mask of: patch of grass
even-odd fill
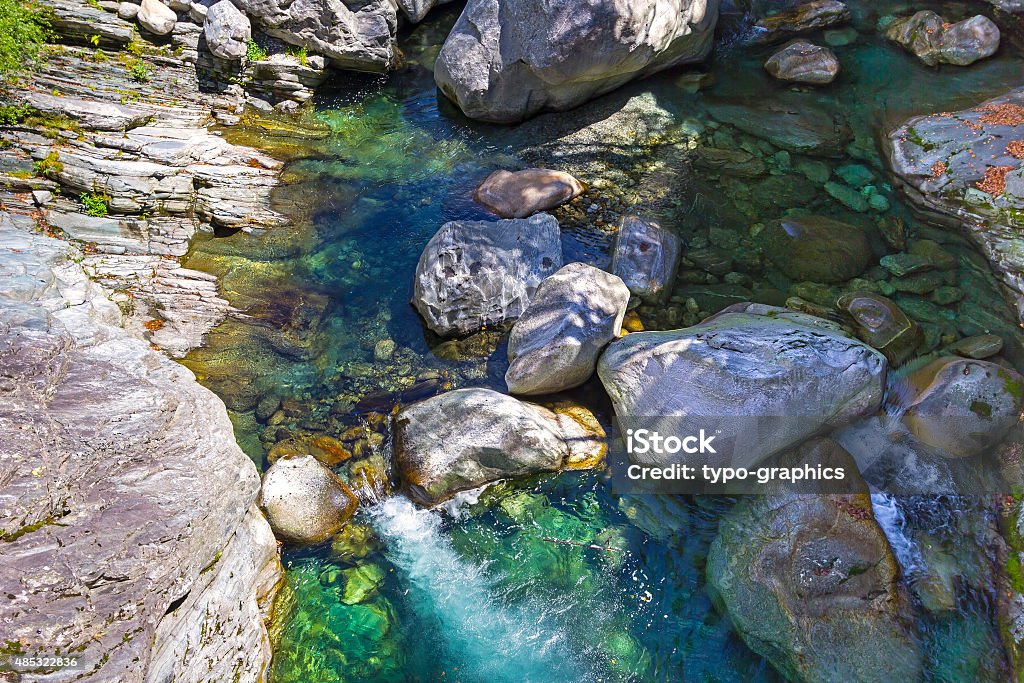
[[[0,0],[0,81],[7,81],[25,69],[31,67],[39,60],[42,46],[51,35],[51,13],[31,0]]]
[[[34,163],[34,169],[37,176],[46,177],[53,179],[58,174],[63,171],[63,163],[61,162],[59,152],[53,149],[45,158]]]
[[[149,81],[152,78],[153,72],[147,63],[139,59],[135,59],[128,63],[128,69],[132,79],[138,82],[144,83]]]
[[[85,209],[88,215],[96,217],[104,217],[109,213],[108,204],[110,200],[110,196],[104,193],[94,193],[82,193],[79,198]]]
[[[145,43],[136,37],[133,37],[126,47],[125,49],[128,53],[138,57],[146,53],[146,47]]]
[[[17,125],[23,121],[32,113],[31,108],[21,105],[4,104],[0,106],[0,125],[9,126]]]
[[[246,56],[248,61],[259,61],[267,58],[267,52],[254,41],[251,39],[247,41],[247,54]]]
[[[308,66],[308,51],[306,46],[302,46],[301,48],[293,47],[286,48],[286,53],[296,59],[303,67]]]

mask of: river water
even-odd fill
[[[354,455],[336,469],[356,484],[368,476],[378,484],[340,539],[319,548],[284,548],[287,584],[275,628],[280,640],[272,673],[275,681],[778,681],[770,664],[747,648],[705,590],[704,562],[719,519],[733,504],[725,498],[616,497],[602,472],[571,472],[495,486],[439,511],[422,511],[387,490],[388,412],[394,403],[465,385],[501,388],[506,363],[502,335],[488,331],[454,343],[432,338],[409,303],[415,264],[424,244],[446,220],[487,218],[471,199],[472,190],[492,169],[529,163],[567,169],[589,184],[589,193],[558,211],[566,258],[606,266],[614,219],[625,210],[639,210],[684,236],[694,262],[684,268],[668,306],[639,311],[648,329],[667,329],[693,323],[688,298],[705,314],[744,299],[779,304],[790,294],[827,299],[839,290],[795,284],[759,261],[750,239],[758,224],[792,212],[811,212],[851,221],[867,230],[877,257],[887,252],[877,227],[883,217],[902,219],[912,239],[932,239],[957,257],[951,302],[909,292],[894,297],[936,345],[981,332],[1001,334],[1011,357],[1021,358],[1020,329],[981,256],[957,234],[919,221],[887,182],[878,135],[912,114],[960,109],[1021,84],[1024,60],[1009,38],[998,56],[967,68],[930,68],[875,35],[877,17],[916,3],[857,2],[853,28],[810,38],[834,44],[844,72],[828,89],[798,91],[772,81],[760,66],[771,49],[745,47],[742,26],[725,30],[703,90],[691,70],[677,69],[634,84],[567,115],[543,117],[511,129],[471,123],[438,98],[429,67],[459,8],[443,8],[401,38],[407,66],[386,78],[344,75],[300,122],[252,118],[226,134],[289,161],[274,202],[294,225],[271,232],[207,236],[197,239],[185,265],[219,274],[226,297],[243,313],[220,325],[185,363],[228,404],[240,444],[263,469],[269,456],[326,436]],[[985,512],[962,500],[899,500],[876,495],[874,505],[912,584],[922,576],[952,585],[953,609],[920,609],[919,631],[933,681],[1003,680],[1005,676],[983,546]],[[844,118],[853,134],[838,156],[806,156],[782,149],[773,131],[742,124],[722,112],[765,105],[779,103],[815,116]],[[760,173],[714,170],[694,163],[702,146],[745,153],[764,166]],[[860,176],[863,196],[882,196],[868,211],[854,210],[825,191],[825,183]],[[607,416],[600,388],[589,383],[574,396]],[[946,18],[983,10],[983,3],[949,5]],[[601,546],[595,549],[549,542],[550,537]],[[918,604],[934,594],[915,589]],[[863,277],[881,281],[877,267]]]

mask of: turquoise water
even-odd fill
[[[919,221],[887,182],[877,134],[913,113],[955,109],[998,94],[1020,81],[1024,60],[1007,45],[998,57],[964,69],[929,69],[869,31],[889,3],[856,3],[853,43],[835,49],[845,69],[835,86],[800,92],[768,79],[760,65],[769,50],[745,48],[727,32],[710,73],[715,83],[697,93],[686,70],[675,70],[625,88],[579,110],[509,128],[473,124],[436,98],[430,61],[459,9],[444,9],[401,39],[408,66],[387,78],[344,76],[301,122],[252,119],[226,134],[289,160],[275,203],[295,224],[271,233],[210,236],[197,241],[185,264],[219,274],[226,295],[245,315],[227,320],[185,362],[227,402],[241,445],[262,469],[273,449],[301,448],[323,437],[345,452],[336,470],[353,482],[369,471],[380,483],[341,537],[332,544],[310,549],[284,548],[287,584],[275,624],[278,646],[273,672],[274,681],[778,681],[769,663],[747,648],[705,591],[704,562],[719,519],[733,504],[728,498],[614,497],[604,473],[566,473],[497,486],[444,511],[417,511],[387,490],[388,414],[394,403],[461,386],[503,387],[505,352],[500,331],[445,343],[426,332],[409,301],[413,271],[423,245],[446,220],[487,217],[469,198],[478,182],[495,168],[535,164],[567,169],[589,184],[588,194],[555,212],[563,227],[565,258],[606,265],[615,218],[628,208],[648,214],[686,237],[689,257],[668,305],[638,310],[648,329],[680,327],[738,300],[780,304],[792,294],[827,303],[844,287],[791,282],[756,254],[756,225],[794,211],[839,217],[866,229],[877,257],[888,251],[877,226],[883,218],[901,218],[911,239],[932,238],[959,260],[951,285],[962,297],[942,304],[927,295],[900,293],[895,298],[925,329],[934,346],[986,330],[1004,336],[1010,358],[1021,359],[1020,331],[984,260],[960,236]],[[1004,680],[1005,672],[995,624],[985,509],[957,499],[898,500],[884,521],[903,558],[933,681]],[[777,103],[847,121],[851,140],[833,157],[801,155],[778,147],[770,130],[742,130],[723,119],[722,104]],[[888,210],[854,211],[824,190],[849,165],[859,165],[868,178],[861,196],[883,196]],[[764,165],[759,175],[709,169],[693,161],[703,146],[745,152]],[[607,417],[606,400],[594,383],[573,394]],[[596,549],[553,543],[545,537],[601,546]],[[877,267],[863,277],[881,282]],[[380,352],[390,339],[394,353]]]

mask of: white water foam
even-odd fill
[[[419,509],[404,497],[391,497],[370,511],[373,526],[385,541],[389,560],[404,573],[410,585],[410,601],[426,619],[439,624],[439,634],[446,644],[448,657],[459,669],[461,680],[519,683],[549,683],[553,681],[598,681],[601,677],[573,657],[576,653],[566,634],[557,627],[557,616],[535,605],[520,606],[504,604],[489,582],[484,566],[469,562],[460,557],[442,532],[440,514],[435,511]]]
[[[906,529],[907,524],[905,515],[894,497],[886,493],[871,493],[872,506],[875,518],[885,534],[906,577],[911,577],[925,566],[919,548],[907,534]]]

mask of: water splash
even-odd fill
[[[924,568],[924,562],[919,549],[907,532],[907,519],[902,509],[894,496],[879,492],[871,494],[872,507],[876,520],[885,534],[905,575],[910,577]]]
[[[602,677],[576,658],[576,651],[566,632],[556,626],[558,617],[537,605],[512,605],[502,602],[500,592],[494,590],[486,574],[486,565],[467,562],[459,556],[441,530],[441,518],[438,512],[419,509],[404,497],[391,497],[370,511],[373,526],[385,541],[389,560],[404,573],[410,585],[411,601],[425,622],[435,624],[447,650],[448,659],[457,665],[463,680],[518,683],[561,681],[598,681]]]

